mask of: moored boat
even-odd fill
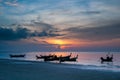
[[[25,57],[25,54],[11,54],[9,55],[11,58],[16,57]]]

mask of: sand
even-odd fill
[[[120,72],[104,71],[96,70],[80,69],[69,67],[73,65],[67,64],[50,63],[41,62],[29,61],[10,60],[8,59],[0,59],[0,80],[120,80]]]

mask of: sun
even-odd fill
[[[54,47],[61,49],[65,49],[65,47],[64,46],[68,44],[68,41],[61,39],[49,39],[45,42],[48,42],[49,44],[53,44],[58,45]]]
[[[51,44],[56,44],[61,46],[67,44],[67,41],[60,39],[50,39],[46,41]]]
[[[54,40],[54,44],[62,45],[65,44],[64,41],[57,39],[59,40]]]
[[[63,39],[47,39],[46,42],[50,44],[54,44],[56,48],[63,49],[67,48],[68,46],[72,44],[73,43],[69,40]]]

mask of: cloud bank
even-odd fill
[[[65,37],[68,37],[80,39],[93,41],[92,40],[100,41],[98,40],[106,40],[119,39],[120,37],[120,23],[117,24],[111,24],[98,27],[93,27],[85,28],[77,27],[73,27],[66,29],[65,28],[65,32],[69,32],[66,34],[69,35]]]
[[[12,28],[0,27],[0,40],[6,41],[6,40],[10,41],[8,40],[17,40],[30,38],[35,37],[50,37],[63,36],[60,34],[56,33],[56,30],[55,32],[51,26],[44,23],[42,23],[40,24],[39,22],[39,26],[40,27],[36,28],[40,30],[34,30],[34,31],[31,29],[26,28],[22,27],[21,27]]]

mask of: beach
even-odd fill
[[[64,64],[54,63],[46,62],[32,61],[16,60],[4,59],[0,59],[0,80],[120,80],[120,72],[105,71],[99,70],[95,70],[81,69],[70,67],[74,65],[72,64]]]

